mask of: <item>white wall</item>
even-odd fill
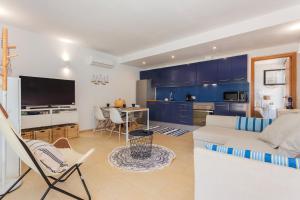
[[[123,65],[119,65],[112,69],[107,69],[91,66],[88,63],[88,58],[91,56],[101,59],[115,61],[115,57],[90,49],[73,44],[65,44],[53,38],[40,34],[31,32],[14,27],[9,26],[9,42],[17,46],[17,51],[18,56],[12,60],[12,76],[17,76],[22,75],[44,77],[67,79],[74,79],[76,82],[76,104],[79,110],[80,130],[92,129],[94,127],[93,106],[97,104],[105,105],[107,103],[111,103],[118,97],[125,99],[128,105],[135,102],[135,93],[136,81],[139,77],[139,71],[137,68]],[[96,86],[90,82],[94,73],[101,73],[108,74],[111,82],[105,86]],[[70,56],[70,74],[65,74],[63,70],[65,64],[62,59],[64,52]]]
[[[255,50],[247,52],[248,54],[248,80],[250,80],[251,68],[251,58],[253,57],[266,56],[271,55],[284,53],[291,52],[298,52],[298,56],[297,63],[297,104],[299,108],[300,102],[300,59],[300,51],[299,53],[298,50],[299,44],[297,43],[291,43],[293,44],[289,44],[278,46],[268,48],[260,49]]]
[[[261,107],[263,102],[263,96],[267,95],[271,97],[271,101],[277,109],[278,108],[284,108],[285,104],[285,100],[283,97],[287,95],[286,92],[286,85],[276,85],[268,86],[264,85],[264,71],[266,70],[283,69],[285,68],[285,64],[259,64],[259,61],[255,63],[255,101],[254,105],[258,107]]]

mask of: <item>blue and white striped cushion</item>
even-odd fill
[[[220,152],[232,155],[249,159],[256,160],[281,166],[289,167],[293,168],[298,169],[300,168],[300,159],[298,158],[290,158],[285,156],[279,155],[274,155],[269,153],[250,151],[252,150],[247,150],[236,148],[229,147],[213,144],[206,144],[205,147],[210,150],[218,152]]]
[[[272,124],[273,120],[271,119],[256,118],[246,117],[239,117],[239,115],[236,119],[236,125],[235,129],[238,130],[242,130],[256,132],[262,132],[268,125]]]

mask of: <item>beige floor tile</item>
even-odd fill
[[[154,143],[165,146],[173,150],[176,154],[176,158],[170,166],[163,169],[147,173],[135,173],[129,172],[112,167],[107,160],[108,154],[115,148],[125,144],[124,137],[119,142],[117,134],[110,137],[108,133],[98,133],[86,132],[81,134],[80,138],[75,139],[71,139],[71,146],[78,151],[83,153],[92,148],[97,149],[91,157],[82,167],[82,172],[90,190],[93,199],[116,200],[190,200],[194,199],[194,181],[193,158],[193,145],[192,134],[189,133],[179,137],[175,137],[160,135],[155,135]],[[22,186],[14,192],[8,195],[6,199],[11,200],[21,199],[26,200],[40,199],[47,186],[37,174],[31,173],[25,178]],[[80,196],[86,199],[85,193],[77,174],[75,174],[65,183],[59,185],[64,189]],[[64,195],[51,190],[47,199],[60,200],[71,199]]]

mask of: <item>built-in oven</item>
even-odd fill
[[[206,124],[206,119],[207,115],[212,115],[214,112],[214,103],[193,103],[193,124],[197,126],[205,126]]]
[[[228,91],[223,93],[223,99],[224,101],[237,102],[247,102],[247,93],[244,91]]]

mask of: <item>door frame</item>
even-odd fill
[[[294,108],[297,108],[297,52],[290,52],[286,53],[273,55],[256,57],[251,58],[251,76],[250,85],[251,89],[250,96],[250,116],[254,116],[255,113],[254,108],[254,101],[255,103],[254,96],[254,92],[255,68],[255,62],[257,61],[273,59],[280,58],[286,58],[286,57],[290,58],[290,75],[289,73],[290,81],[289,80],[290,88],[290,92],[292,99],[293,97],[293,102]]]

